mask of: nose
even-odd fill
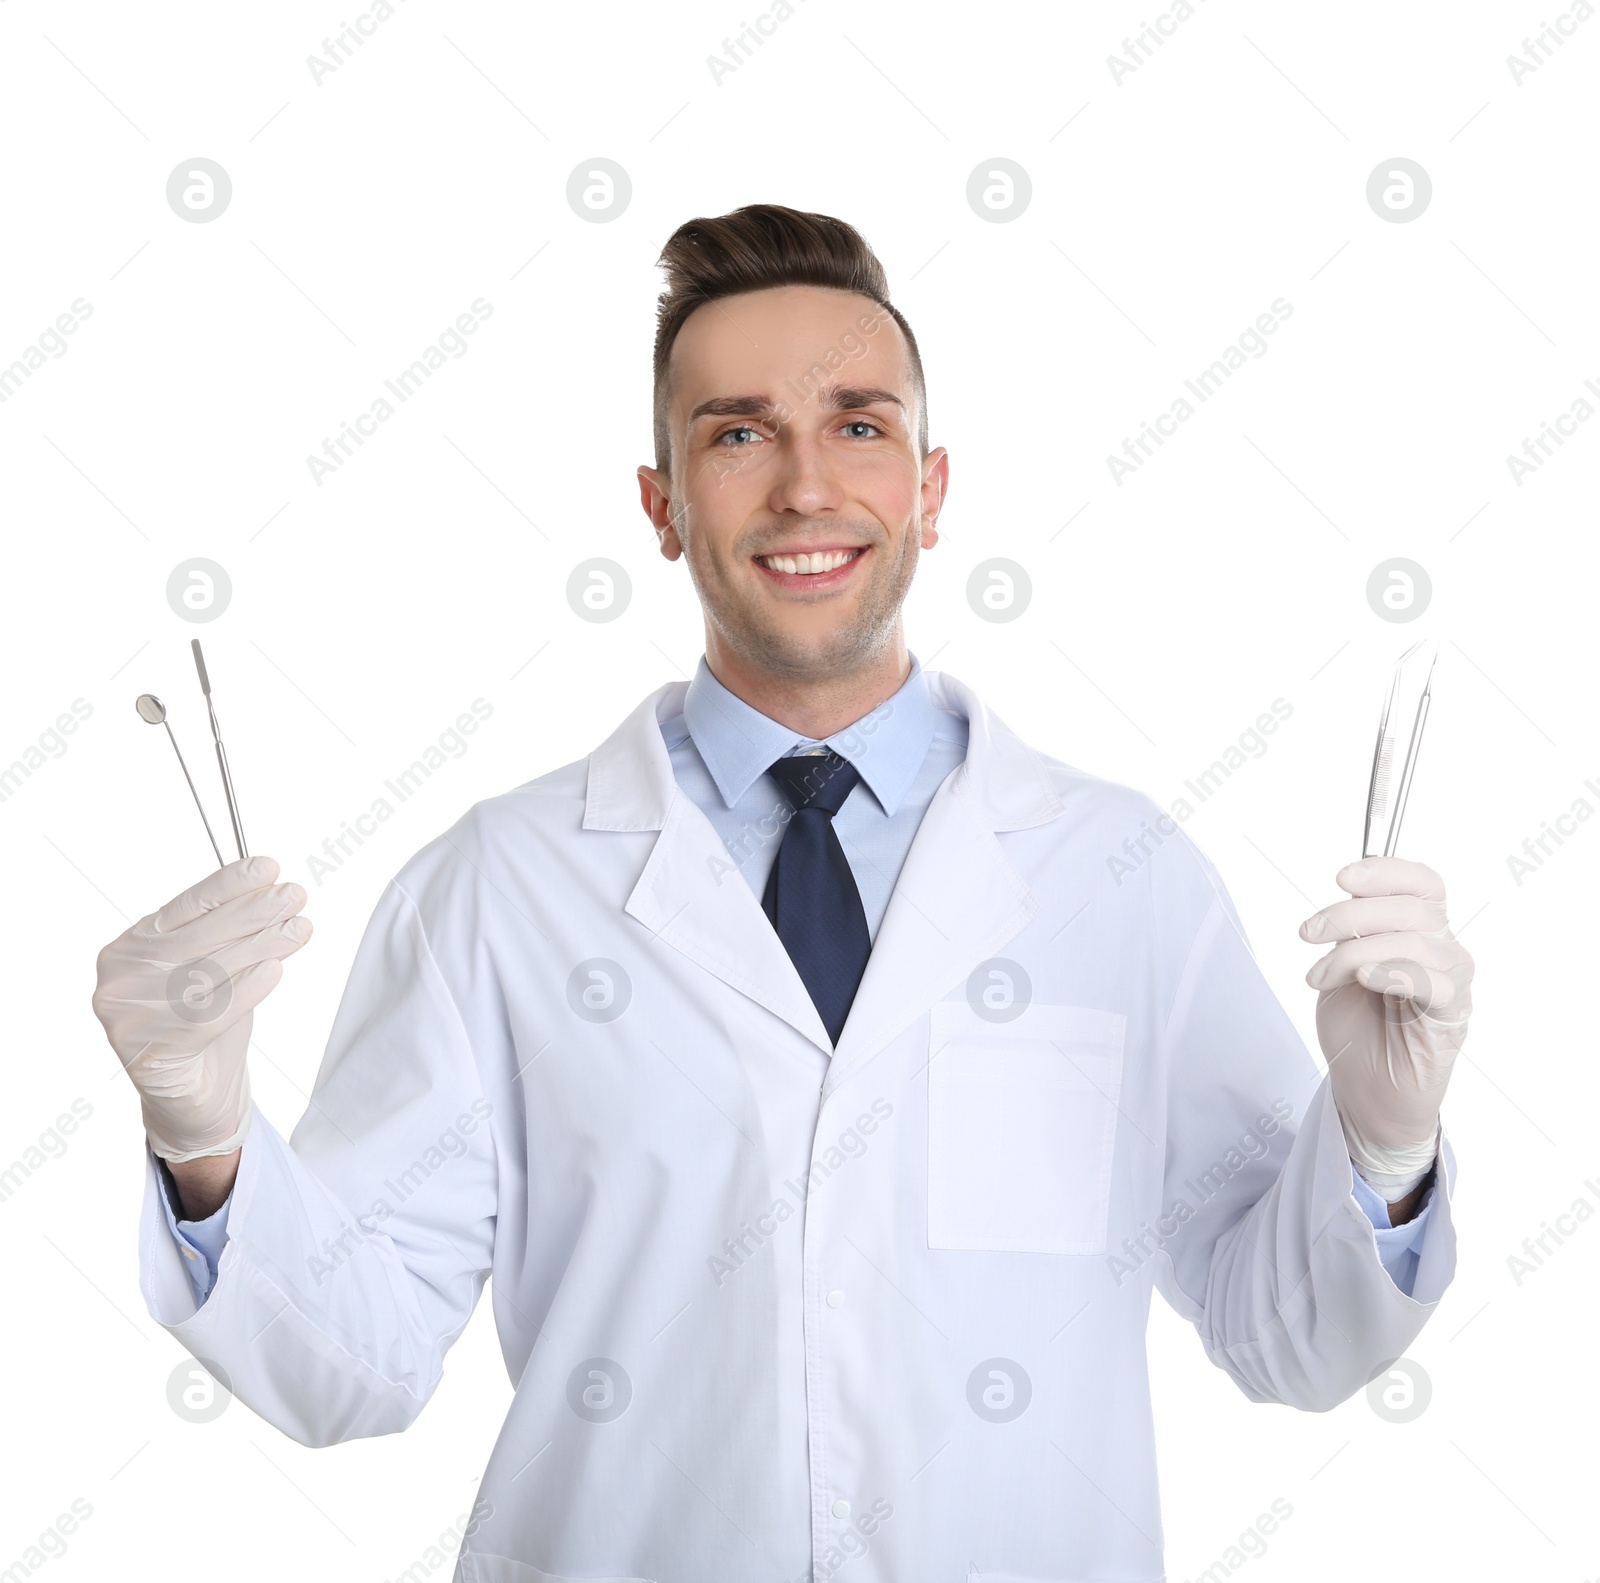
[[[843,505],[844,496],[820,441],[816,436],[797,433],[791,425],[780,449],[780,463],[767,502],[770,510],[777,514],[816,516],[839,512]]]

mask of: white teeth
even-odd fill
[[[773,570],[791,574],[812,575],[833,570],[853,559],[861,552],[854,550],[803,553],[796,556],[778,555],[761,557],[762,563]]]

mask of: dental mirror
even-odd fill
[[[226,866],[217,844],[204,809],[168,721],[165,706],[156,695],[145,693],[136,698],[136,710],[142,720],[153,725],[163,725],[171,742],[217,858],[219,867]]]

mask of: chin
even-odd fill
[[[879,655],[892,640],[895,626],[893,613],[886,622],[874,623],[849,618],[825,629],[806,629],[767,624],[729,636],[743,652],[747,661],[770,673],[817,680],[832,675],[848,674]]]

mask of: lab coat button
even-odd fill
[[[842,1306],[845,1300],[845,1295],[842,1290],[835,1289],[827,1293],[826,1300],[828,1306],[835,1308]]]
[[[849,1502],[841,1499],[835,1502],[832,1507],[832,1515],[838,1518],[848,1518],[851,1509]]]

